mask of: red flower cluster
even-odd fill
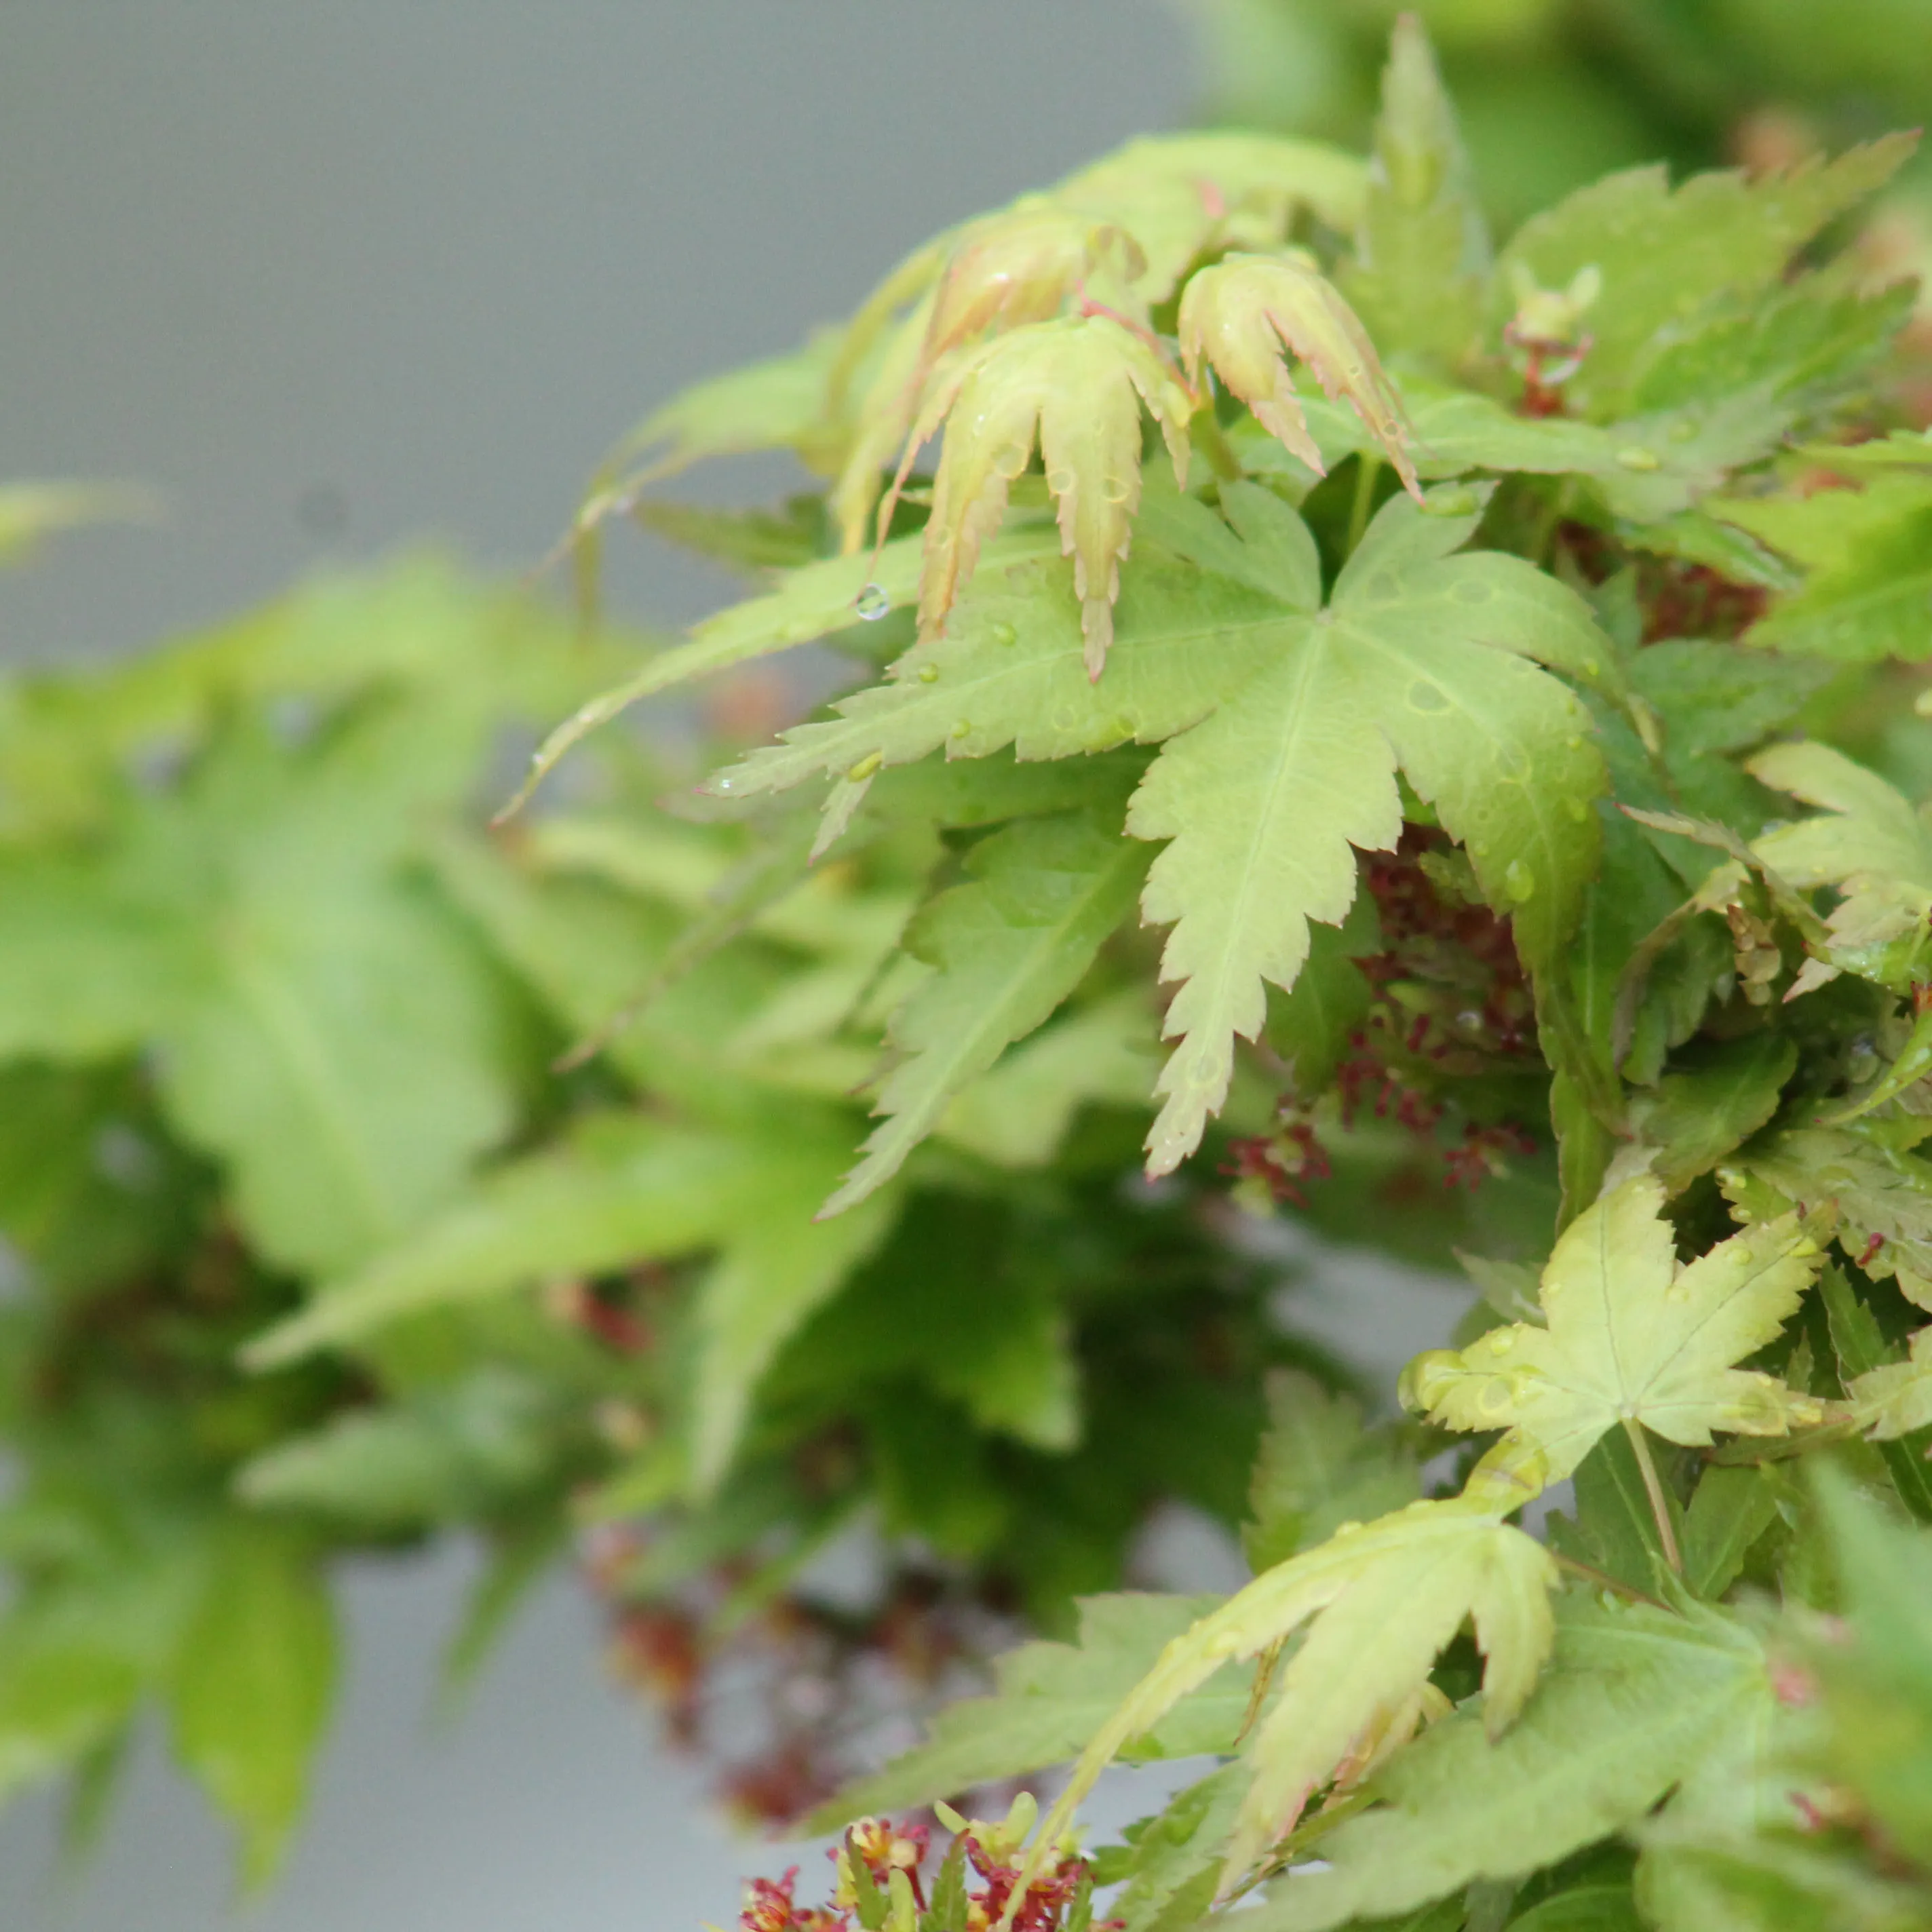
[[[796,1902],[796,1867],[776,1880],[754,1879],[748,1883],[737,1932],[855,1932],[861,1894],[892,1900],[887,1932],[928,1932],[942,1915],[947,1928],[964,1926],[964,1932],[994,1932],[1013,1902],[1023,1857],[1022,1844],[1036,1814],[1030,1798],[1022,1798],[1004,1824],[964,1820],[942,1806],[939,1809],[957,1834],[937,1878],[931,1907],[920,1873],[928,1852],[928,1830],[923,1826],[898,1827],[878,1818],[860,1820],[848,1830],[843,1845],[830,1853],[838,1874],[830,1906],[802,1907]],[[1013,1932],[1062,1932],[1071,1910],[1090,1889],[1090,1868],[1077,1853],[1065,1850],[1028,1884],[1012,1912]],[[1120,1921],[1094,1924],[1089,1932],[1118,1932]]]

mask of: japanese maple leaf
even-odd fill
[[[1486,1658],[1484,1711],[1491,1736],[1501,1735],[1526,1703],[1550,1652],[1554,1628],[1549,1598],[1556,1567],[1543,1546],[1502,1520],[1500,1511],[1517,1499],[1484,1492],[1444,1502],[1418,1502],[1367,1524],[1346,1526],[1328,1541],[1268,1570],[1168,1645],[1152,1670],[1094,1736],[1034,1843],[1033,1860],[1047,1856],[1104,1768],[1127,1744],[1231,1659],[1261,1656],[1305,1628],[1304,1639],[1283,1670],[1274,1700],[1246,1747],[1252,1778],[1223,1863],[1224,1894],[1294,1824],[1310,1796],[1385,1730],[1392,1714],[1412,1711],[1439,1652],[1468,1620]]]
[[[1829,1229],[1824,1216],[1791,1213],[1750,1226],[1686,1265],[1677,1262],[1663,1182],[1646,1174],[1621,1185],[1579,1216],[1559,1240],[1543,1276],[1540,1297],[1548,1326],[1520,1322],[1493,1330],[1463,1350],[1432,1351],[1417,1358],[1405,1376],[1405,1398],[1445,1426],[1467,1431],[1507,1430],[1503,1454],[1548,1484],[1569,1476],[1604,1433],[1621,1424],[1638,1424],[1678,1444],[1707,1446],[1718,1432],[1774,1436],[1822,1419],[1822,1405],[1767,1374],[1734,1366],[1776,1336],[1816,1274]]]
[[[1066,553],[1073,559],[1089,679],[1099,679],[1112,637],[1112,610],[1141,494],[1142,404],[1160,425],[1180,488],[1186,479],[1192,394],[1150,340],[1108,316],[1082,315],[1042,322],[999,334],[937,377],[913,423],[899,472],[880,510],[882,532],[919,447],[946,424],[926,536],[919,610],[922,635],[939,634],[983,543],[1004,518],[1011,482],[1028,467],[1036,436]]]
[[[1364,327],[1341,294],[1306,257],[1292,253],[1280,256],[1233,254],[1192,277],[1183,295],[1178,316],[1180,350],[1191,380],[1196,380],[1204,360],[1290,452],[1318,474],[1325,472],[1324,459],[1310,432],[1285,359],[1288,351],[1301,360],[1329,397],[1348,400],[1412,494],[1420,495],[1401,403]]]

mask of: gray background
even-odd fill
[[[577,0],[513,7],[499,0],[0,2],[0,477],[128,478],[162,493],[165,522],[70,538],[28,575],[0,578],[0,650],[16,659],[119,651],[226,614],[320,561],[365,556],[429,534],[475,560],[520,570],[548,548],[597,457],[645,410],[685,381],[788,344],[850,306],[902,251],[938,226],[1047,180],[1130,134],[1181,119],[1190,89],[1182,29],[1160,0]],[[245,1920],[272,1932],[651,1932],[732,1922],[740,1872],[776,1868],[772,1856],[731,1840],[652,1744],[649,1718],[602,1678],[595,1616],[567,1580],[541,1594],[453,1729],[428,1724],[426,1693],[469,1566],[454,1551],[359,1573],[347,1592],[352,1669],[308,1823],[280,1887]],[[231,1924],[222,1837],[149,1738],[100,1858],[75,1880],[56,1871],[50,1807],[32,1801],[0,1821],[0,1923],[13,1932],[200,1932]],[[721,582],[638,540],[617,576],[622,605],[646,618],[685,621],[722,595]],[[762,496],[785,478],[756,464],[693,488]],[[1454,1304],[1420,1290],[1402,1329],[1440,1332]]]

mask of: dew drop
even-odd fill
[[[884,761],[882,752],[875,749],[854,763],[848,770],[846,776],[848,781],[855,784],[862,783],[872,777],[881,768]]]
[[[1600,668],[1599,661],[1593,656],[1582,660],[1582,669],[1586,676],[1594,678],[1598,675]]]
[[[1506,1384],[1499,1378],[1486,1383],[1478,1396],[1478,1407],[1484,1414],[1497,1415],[1506,1411],[1511,1406],[1511,1393]]]
[[[1474,491],[1466,485],[1432,490],[1426,497],[1422,506],[1424,514],[1441,516],[1460,516],[1471,514],[1479,508],[1479,500]]]
[[[1623,467],[1635,472],[1653,472],[1661,467],[1660,459],[1654,451],[1640,446],[1630,446],[1616,451],[1616,460]]]
[[[876,622],[886,616],[891,609],[890,601],[882,586],[873,581],[863,586],[856,598],[854,607],[860,618],[868,622]]]
[[[1077,480],[1075,472],[1070,468],[1060,467],[1048,470],[1047,476],[1047,483],[1049,491],[1056,498],[1066,495],[1075,489]]]
[[[1516,1346],[1516,1337],[1511,1330],[1505,1328],[1494,1334],[1490,1340],[1490,1351],[1494,1354],[1500,1356],[1512,1352]]]
[[[1062,704],[1052,712],[1052,722],[1055,730],[1061,731],[1072,731],[1080,721],[1080,712],[1071,704]]]
[[[1572,797],[1565,801],[1566,814],[1574,823],[1580,824],[1586,822],[1589,816],[1589,808],[1582,800]]]
[[[728,774],[715,778],[711,782],[711,790],[721,794],[732,792],[736,789],[737,781]]]
[[[1528,902],[1535,892],[1535,880],[1529,868],[1521,860],[1510,862],[1505,872],[1504,883],[1510,896],[1519,902]]]
[[[923,683],[930,684],[937,681],[940,674],[937,666],[928,663],[921,666],[917,673],[918,680]]]
[[[1018,634],[1015,626],[1006,621],[996,621],[989,626],[989,634],[994,643],[1003,646],[1010,646],[1016,642]]]
[[[968,721],[962,718],[955,722],[951,728],[950,736],[955,740],[964,740],[970,735],[972,728]]]
[[[1574,752],[1581,749],[1584,741],[1580,734],[1571,734],[1565,740],[1566,748],[1569,750]]]
[[[1449,699],[1439,686],[1424,680],[1418,680],[1412,684],[1408,694],[1408,704],[1414,710],[1426,713],[1439,713],[1449,709]]]

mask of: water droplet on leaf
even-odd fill
[[[1003,646],[1012,646],[1017,640],[1017,632],[1014,626],[1005,621],[996,621],[989,626],[989,633],[994,642]]]
[[[848,770],[846,776],[848,781],[855,784],[862,783],[873,776],[883,766],[883,753],[875,749],[854,763]]]
[[[1623,467],[1635,472],[1650,472],[1658,470],[1661,466],[1660,458],[1653,451],[1640,446],[1632,446],[1618,449],[1615,459]]]
[[[956,740],[963,740],[970,735],[971,729],[969,722],[964,718],[956,720],[951,728],[950,736]]]
[[[928,663],[920,667],[917,673],[919,681],[929,685],[937,681],[940,674],[936,665]]]
[[[1412,709],[1420,712],[1433,713],[1443,712],[1449,709],[1449,699],[1440,686],[1424,680],[1418,680],[1412,684],[1408,694],[1408,701]]]
[[[855,608],[860,617],[866,622],[875,622],[887,616],[891,608],[890,601],[882,586],[876,583],[867,583],[860,591],[855,601]]]
[[[1526,902],[1533,896],[1536,888],[1534,877],[1528,866],[1520,860],[1510,862],[1504,874],[1504,885],[1511,898],[1520,902]]]

